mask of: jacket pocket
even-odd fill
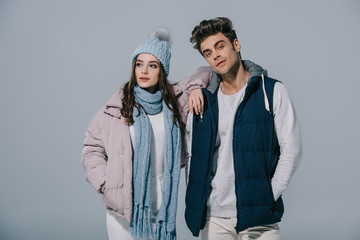
[[[115,155],[109,156],[108,161],[106,172],[106,176],[105,189],[107,189],[122,188],[124,184],[124,154],[113,154]]]
[[[106,188],[104,193],[103,196],[103,200],[105,205],[107,209],[114,210],[112,211],[117,212],[122,215],[124,214],[124,203],[123,199],[124,199],[123,193],[123,189],[115,188],[112,189]]]

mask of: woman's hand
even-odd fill
[[[203,110],[204,102],[203,94],[201,90],[202,89],[195,89],[190,93],[189,98],[189,105],[191,114],[194,114],[194,110],[197,116],[200,112],[202,108]]]

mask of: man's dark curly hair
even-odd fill
[[[195,27],[192,32],[192,37],[191,35],[190,41],[191,43],[195,43],[194,48],[196,49],[202,54],[200,47],[201,43],[208,37],[216,34],[220,32],[229,39],[232,44],[237,37],[234,29],[233,28],[231,20],[225,17],[217,17],[217,18],[206,20],[201,21],[200,24]]]

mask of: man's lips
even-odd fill
[[[223,60],[219,62],[216,64],[216,67],[220,67],[219,66],[224,64],[226,61],[227,60]]]

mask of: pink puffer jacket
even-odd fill
[[[96,114],[88,127],[83,145],[82,158],[82,163],[86,172],[86,179],[99,193],[103,194],[103,198],[106,208],[111,210],[117,215],[129,222],[132,215],[132,160],[133,156],[129,128],[120,112],[122,105],[122,89],[119,89]],[[196,70],[194,74],[173,86],[174,93],[177,98],[183,121],[186,122],[187,115],[189,110],[188,101],[188,94],[192,89],[204,87],[208,84],[212,72],[207,67],[201,67]]]

